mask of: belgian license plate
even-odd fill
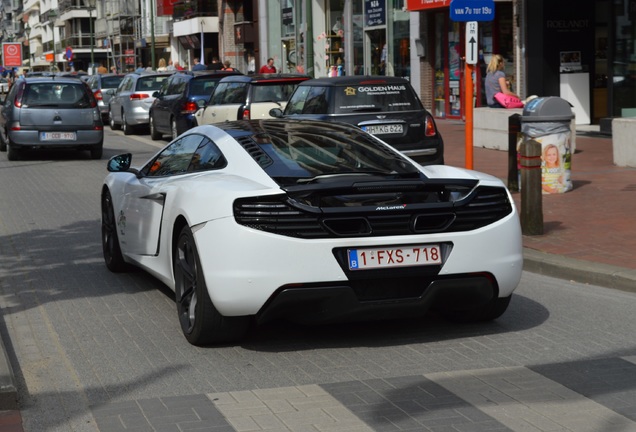
[[[76,132],[40,132],[40,140],[43,141],[69,140],[76,140]]]
[[[437,265],[442,263],[440,246],[436,244],[431,245],[423,245],[407,246],[396,248],[374,248],[348,249],[349,270],[358,270],[412,266],[433,265]]]
[[[403,133],[403,124],[389,124],[387,125],[372,125],[364,126],[363,129],[367,132],[374,135]]]

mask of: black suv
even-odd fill
[[[342,77],[317,78],[301,82],[291,96],[284,110],[274,108],[270,112],[270,116],[298,119],[308,119],[344,122],[355,125],[381,139],[406,155],[425,165],[444,163],[443,140],[432,116],[424,107],[409,82],[403,78],[384,76],[346,76]]]
[[[226,71],[181,71],[174,74],[164,82],[160,89],[153,95],[155,98],[149,112],[150,135],[153,140],[159,140],[163,134],[170,134],[171,140],[196,125],[193,120],[193,115],[199,108],[197,101],[207,101],[213,92],[218,82],[223,78],[230,75],[241,75],[240,72]]]

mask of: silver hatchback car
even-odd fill
[[[149,125],[149,111],[155,98],[152,94],[161,88],[162,84],[175,72],[166,73],[144,72],[140,73],[134,72],[126,75],[119,85],[116,90],[110,89],[106,90],[106,94],[111,96],[109,103],[109,121],[111,129],[115,130],[122,129],[125,135],[129,135],[135,132],[136,128]]]
[[[50,76],[46,77],[20,78],[14,83],[0,109],[0,151],[7,151],[8,160],[17,160],[23,150],[40,149],[66,148],[90,151],[91,158],[98,159],[102,158],[104,133],[102,120],[96,100],[90,88],[80,79],[68,77]]]

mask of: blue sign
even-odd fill
[[[450,5],[450,20],[460,22],[481,21],[494,21],[494,0],[451,0]]]
[[[385,9],[386,0],[365,0],[364,7],[364,15],[365,25],[369,27],[374,26],[386,25],[386,7]]]

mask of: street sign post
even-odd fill
[[[463,105],[465,109],[465,121],[466,125],[465,129],[466,157],[465,166],[469,169],[473,169],[473,121],[474,87],[473,76],[474,66],[478,61],[478,21],[490,21],[494,20],[494,0],[451,0],[450,5],[450,20],[458,22],[466,22],[465,28],[466,32],[465,37],[466,44],[465,49],[465,69],[464,78],[465,88]]]

